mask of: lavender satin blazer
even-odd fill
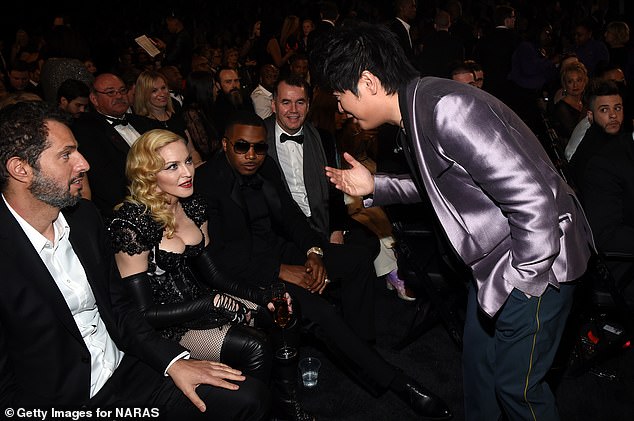
[[[518,116],[500,101],[482,90],[446,79],[429,77],[411,81],[399,94],[399,103],[407,138],[403,147],[410,160],[412,177],[377,174],[375,181],[374,205],[420,201],[417,186],[425,189],[451,244],[467,265],[471,267],[478,289],[479,306],[490,316],[494,316],[514,288],[534,296],[540,296],[549,284],[558,287],[560,283],[576,280],[584,273],[594,244],[591,232],[582,209],[573,191],[559,175],[537,138]]]

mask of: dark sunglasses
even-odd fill
[[[228,139],[227,141],[232,144],[233,150],[236,154],[246,154],[250,149],[252,147],[256,155],[264,155],[267,153],[269,144],[265,143],[251,143],[240,139],[232,142]]]

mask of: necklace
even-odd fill
[[[163,116],[164,118],[165,119],[160,118],[155,114],[153,112],[149,112],[151,117],[159,122],[166,128],[168,127],[167,120],[168,122],[171,117],[170,118],[170,113],[167,111],[165,111]]]

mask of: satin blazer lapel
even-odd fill
[[[32,283],[34,289],[44,295],[44,302],[53,308],[55,313],[63,325],[78,340],[84,342],[63,296],[42,260],[30,241],[6,206],[4,201],[0,199],[0,225],[4,229],[0,231],[0,255],[4,255],[0,259],[5,270],[22,276],[21,282]],[[29,299],[33,297],[25,297]]]

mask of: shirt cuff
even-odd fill
[[[171,361],[166,368],[164,372],[164,376],[168,377],[168,371],[171,366],[178,360],[183,359],[189,359],[190,357],[190,352],[188,351],[184,351],[178,355],[173,359]]]

